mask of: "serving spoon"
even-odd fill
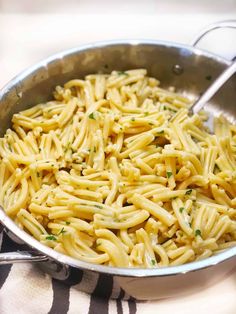
[[[236,61],[234,61],[230,66],[226,68],[214,82],[208,88],[198,100],[194,103],[190,109],[190,112],[194,113],[194,114],[199,112],[204,106],[218,91],[228,80],[236,71]]]

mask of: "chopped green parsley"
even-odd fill
[[[94,113],[93,111],[90,115],[89,113],[89,119],[91,119],[96,120],[94,114]]]
[[[59,232],[57,235],[59,236],[61,234],[65,233],[67,231],[63,229],[65,228],[63,227]]]
[[[97,205],[93,205],[96,207],[100,209],[102,209],[104,207],[100,205],[95,204]]]
[[[57,239],[54,235],[50,235],[46,237],[46,240],[49,240],[56,241]]]
[[[192,189],[188,189],[190,190],[187,190],[185,194],[187,195],[191,195],[192,191]]]
[[[195,236],[201,236],[201,231],[198,229],[196,229],[195,232]]]

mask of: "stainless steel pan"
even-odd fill
[[[226,21],[212,25],[203,31],[193,42],[191,46],[167,42],[148,40],[127,40],[97,43],[69,50],[55,55],[32,67],[16,77],[0,91],[0,135],[3,135],[7,127],[9,127],[12,114],[38,103],[50,99],[54,87],[73,78],[83,77],[87,74],[101,71],[107,73],[113,70],[123,70],[135,68],[146,68],[149,75],[159,78],[163,86],[175,86],[180,91],[196,99],[226,67],[230,65],[230,61],[208,52],[195,48],[195,44],[210,30],[222,27],[236,28],[236,21]],[[0,264],[20,262],[38,262],[41,268],[55,278],[66,281],[77,280],[79,289],[89,293],[93,292],[97,283],[102,278],[113,290],[111,297],[115,298],[129,295],[140,300],[153,299],[174,296],[185,293],[190,293],[220,280],[236,267],[236,247],[227,250],[219,254],[201,261],[189,263],[181,266],[155,269],[134,269],[116,268],[86,263],[59,253],[43,245],[16,226],[12,220],[0,208],[0,221],[3,227],[16,238],[29,246],[29,252],[14,252],[0,254]],[[236,77],[235,74],[205,108],[215,114],[222,112],[233,122],[236,118]],[[101,296],[102,291],[98,292]]]

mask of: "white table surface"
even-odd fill
[[[229,11],[221,4],[218,10],[212,10],[208,0],[205,12],[196,8],[197,15],[192,8],[181,12],[176,4],[176,12],[171,12],[162,8],[157,14],[155,10],[155,1],[151,1],[152,7],[147,8],[138,2],[140,8],[131,13],[132,5],[124,12],[117,10],[117,6],[105,13],[105,8],[98,6],[98,15],[90,0],[87,9],[82,6],[80,11],[73,13],[73,5],[70,11],[59,9],[55,15],[50,5],[48,13],[43,10],[30,9],[28,13],[24,13],[22,8],[14,10],[6,1],[0,1],[0,87],[25,68],[52,54],[65,49],[90,42],[110,39],[133,38],[159,39],[184,43],[189,43],[199,30],[210,23],[220,20],[231,19],[236,19],[236,1],[226,1],[231,5]],[[153,302],[139,304],[140,313],[182,313],[197,313],[232,314],[236,313],[236,271],[221,282],[209,288],[194,295],[174,299],[158,301],[153,308]],[[229,31],[220,31],[210,36],[208,41],[204,43],[206,48],[215,50],[228,57],[236,56],[236,32]],[[103,5],[109,1],[102,1]]]

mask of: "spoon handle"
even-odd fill
[[[203,94],[193,105],[190,110],[194,113],[198,113],[203,107],[215,94],[222,86],[236,71],[236,61],[234,61],[210,86]]]

